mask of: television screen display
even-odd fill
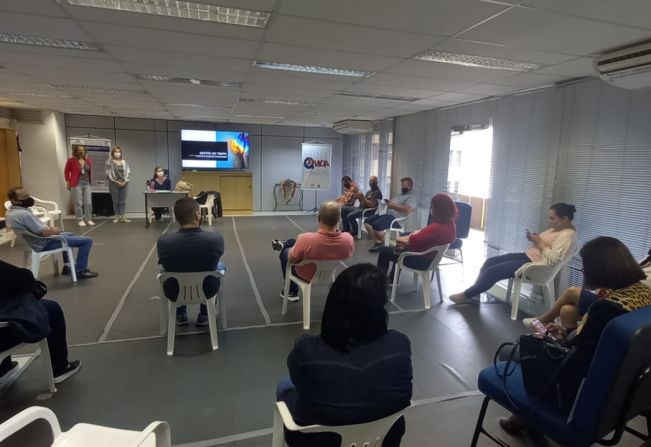
[[[181,130],[182,169],[187,170],[243,169],[248,167],[249,147],[248,132],[226,131]]]

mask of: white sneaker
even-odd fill
[[[118,217],[116,217],[113,219],[113,223],[117,223],[121,221],[120,220]]]
[[[87,225],[92,226],[96,225],[95,224],[92,220],[88,220],[87,223]]]
[[[78,223],[78,226],[81,227],[86,227],[86,223],[82,220],[81,219]]]

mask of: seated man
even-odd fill
[[[359,191],[357,184],[353,181],[351,177],[346,175],[341,178],[342,186],[344,191],[342,195],[336,199],[336,202],[343,206],[345,205],[352,206],[357,198]]]
[[[385,199],[387,210],[386,214],[381,215],[377,214],[365,219],[364,224],[376,243],[368,250],[371,252],[378,252],[383,245],[385,229],[386,231],[394,219],[408,216],[417,206],[417,201],[415,193],[413,191],[413,180],[409,177],[405,177],[400,180],[401,184],[401,193],[389,201]]]
[[[272,249],[280,251],[279,255],[283,277],[285,277],[287,263],[297,263],[305,259],[318,260],[343,260],[351,257],[354,249],[354,240],[350,234],[337,231],[337,227],[340,217],[340,205],[333,201],[327,201],[321,204],[318,217],[319,227],[318,232],[309,232],[300,234],[297,239],[289,239],[284,241],[272,240]],[[294,274],[307,281],[311,280],[317,268],[313,265],[307,265],[293,267]],[[288,299],[290,301],[298,301],[298,285],[291,281]],[[284,299],[284,287],[279,295]]]
[[[7,225],[16,233],[24,232],[29,233],[42,237],[47,237],[55,235],[59,235],[65,238],[69,246],[78,248],[75,263],[75,267],[78,279],[86,279],[98,276],[96,272],[91,271],[88,267],[88,260],[93,242],[91,238],[86,236],[76,236],[72,233],[62,232],[56,227],[49,227],[44,224],[28,209],[34,205],[34,200],[26,190],[20,187],[16,187],[9,190],[7,195],[12,204],[6,215]],[[42,239],[29,245],[37,252],[56,249],[61,247],[61,241],[53,239],[49,240]],[[70,266],[67,254],[63,252],[64,266],[61,274],[70,274]]]
[[[348,232],[353,235],[358,234],[358,228],[357,219],[361,217],[364,210],[368,208],[376,208],[378,205],[378,201],[382,199],[382,194],[378,186],[378,180],[376,176],[371,176],[369,179],[369,186],[370,188],[365,195],[360,192],[359,191],[356,198],[359,200],[359,207],[350,206],[346,205],[341,208],[343,231]]]
[[[194,199],[187,197],[176,201],[173,211],[180,226],[179,232],[161,235],[157,242],[157,250],[160,264],[164,272],[198,272],[224,270],[224,265],[220,263],[220,259],[224,252],[224,240],[221,234],[213,232],[204,232],[201,228],[201,213],[199,205]],[[203,289],[207,297],[213,297],[219,289],[219,280],[209,277],[204,280]],[[179,293],[178,283],[174,280],[167,280],[163,286],[165,294],[169,299],[176,300]],[[188,324],[186,306],[178,306],[177,311],[177,326],[183,326]],[[208,319],[206,306],[202,304],[196,323],[198,327],[208,325]]]
[[[57,302],[40,298],[48,291],[44,284],[34,279],[31,271],[0,261],[0,283],[4,284],[0,291],[0,321],[8,322],[9,326],[0,328],[0,351],[4,351],[24,342],[31,343],[47,337],[50,356],[55,383],[60,383],[79,371],[81,367],[80,360],[69,361],[66,339],[66,327],[65,318],[61,308]],[[0,378],[17,366],[17,362],[13,362],[10,356],[0,360]]]

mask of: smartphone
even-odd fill
[[[390,201],[390,199],[384,199],[385,204],[386,203],[389,203]]]
[[[531,323],[536,332],[542,335],[544,335],[547,331],[543,323],[536,319]]]
[[[533,233],[527,228],[525,228],[526,233],[528,234]]]

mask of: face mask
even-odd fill
[[[31,196],[27,198],[20,201],[20,206],[27,208],[34,206],[35,201],[34,200]]]
[[[163,177],[164,175],[164,171],[157,171],[156,175],[159,177]]]
[[[371,189],[373,189],[377,188],[377,183],[370,183],[369,185]]]
[[[403,188],[405,187],[401,188],[402,195],[403,194],[405,194],[409,192],[410,191],[409,188]]]
[[[117,159],[121,158],[121,153],[119,152],[114,152],[113,157]]]

